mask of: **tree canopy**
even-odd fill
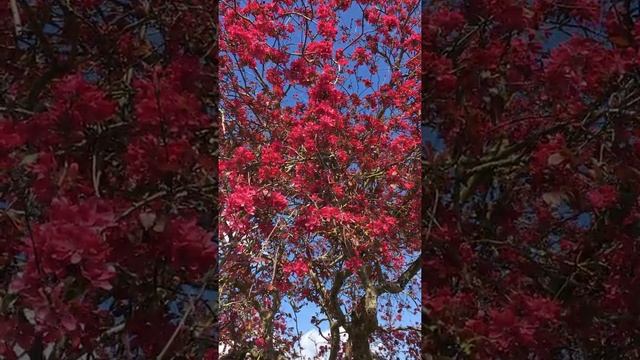
[[[372,344],[379,343],[392,354],[400,355],[402,345],[410,359],[419,356],[419,327],[401,327],[399,309],[421,310],[416,276],[420,268],[419,205],[419,83],[420,9],[418,1],[383,2],[361,1],[221,1],[220,73],[221,109],[223,113],[220,168],[221,218],[220,272],[221,310],[220,317],[221,342],[236,352],[267,358],[300,358],[295,349],[301,336],[291,324],[296,311],[285,310],[312,304],[321,310],[311,321],[320,329],[330,329],[325,353],[328,359],[349,358],[372,359]],[[347,343],[341,342],[340,329],[347,333]]]
[[[433,356],[466,357],[481,359],[553,359],[638,358],[638,294],[640,283],[638,237],[639,152],[638,101],[639,89],[638,47],[640,4],[636,1],[571,0],[567,1],[512,1],[476,0],[472,1],[432,1],[425,5],[422,24],[423,42],[423,132],[426,136],[423,187],[425,216],[423,281],[425,314],[423,351]]]

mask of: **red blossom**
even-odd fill
[[[424,150],[422,200],[424,270],[422,274],[423,298],[426,309],[422,352],[434,358],[456,356],[478,359],[554,358],[575,357],[597,358],[613,353],[622,358],[633,358],[639,325],[632,315],[638,311],[632,299],[638,296],[638,250],[631,239],[638,233],[638,180],[637,123],[631,119],[640,108],[631,95],[639,90],[637,53],[638,45],[636,9],[627,2],[590,0],[432,2],[423,7],[423,142]]]
[[[213,284],[210,271],[216,265],[217,249],[214,243],[216,167],[215,123],[216,85],[209,75],[218,72],[213,55],[218,51],[211,46],[213,2],[193,1],[189,7],[173,8],[169,2],[155,3],[152,11],[144,5],[85,0],[58,4],[46,1],[15,3],[15,8],[3,7],[0,36],[2,65],[3,90],[0,101],[0,263],[3,275],[0,286],[5,301],[0,312],[0,359],[61,357],[68,358],[158,357],[165,345],[167,358],[179,353],[186,359],[201,359],[214,341],[213,315],[199,299],[196,308],[187,311],[191,298],[191,287],[203,288],[208,295]],[[175,325],[186,311],[192,313],[186,326],[198,328],[199,345],[194,345],[192,331],[184,331],[170,341]],[[147,27],[153,17],[153,29]]]
[[[303,260],[299,259],[292,262],[288,263],[284,266],[284,272],[290,274],[294,274],[299,277],[301,277],[305,275],[309,270],[307,263]]]
[[[586,195],[592,206],[596,209],[600,210],[608,208],[616,204],[618,196],[618,193],[615,187],[611,185],[604,185],[589,191]]]

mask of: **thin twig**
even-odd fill
[[[18,7],[16,1],[14,0],[10,0],[10,5],[12,13],[16,37],[20,36],[22,32],[22,27],[21,20]]]
[[[101,197],[100,196],[99,185],[101,173],[97,168],[97,156],[95,153],[92,158],[92,177],[94,189],[97,198]]]
[[[186,322],[186,320],[195,307],[196,299],[200,299],[204,293],[209,277],[214,273],[213,269],[208,271],[203,278],[203,282],[202,286],[199,291],[197,296],[191,297],[189,302],[189,306],[182,317],[178,325],[174,331],[172,335],[160,353],[155,360],[162,360],[177,336],[183,327]]]
[[[131,207],[126,210],[121,214],[118,216],[116,220],[118,221],[126,217],[136,210],[148,203],[154,200],[162,197],[168,194],[167,193],[166,191],[160,191],[150,196],[135,204]]]
[[[20,108],[16,108],[0,107],[0,111],[5,112],[13,111],[27,115],[33,115],[34,113],[35,112],[24,109]]]

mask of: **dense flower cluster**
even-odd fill
[[[226,241],[220,250],[221,342],[228,356],[238,356],[299,358],[300,335],[293,324],[295,313],[287,309],[309,306],[326,310],[315,315],[331,328],[333,340],[325,349],[331,359],[352,357],[371,359],[373,344],[383,342],[398,354],[418,357],[417,327],[396,331],[397,339],[386,335],[396,327],[392,316],[378,325],[376,310],[404,308],[418,318],[416,280],[419,250],[419,132],[419,1],[407,0],[394,2],[326,0],[249,1],[221,2],[221,104],[224,114],[220,167],[222,216],[221,237]],[[340,343],[339,328],[349,333],[350,344]]]
[[[194,359],[211,358],[216,355],[213,311],[205,298],[189,300],[198,293],[211,293],[217,249],[214,242],[216,195],[215,42],[216,8],[208,0],[183,5],[168,1],[121,2],[95,1],[63,1],[13,2],[0,10],[0,73],[2,92],[0,99],[0,321],[0,359],[33,358],[99,358],[103,359],[175,357]],[[176,323],[189,314],[181,326]]]
[[[424,146],[426,157],[423,182],[424,250],[423,297],[426,317],[423,352],[434,356],[467,357],[476,359],[637,358],[638,338],[637,298],[640,290],[640,253],[637,245],[640,184],[636,169],[640,163],[637,150],[639,72],[637,31],[640,17],[635,2],[586,0],[560,1],[481,0],[464,2],[434,1],[425,6],[423,13]]]

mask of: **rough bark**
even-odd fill
[[[339,352],[341,348],[340,339],[340,323],[336,321],[332,321],[330,329],[330,344],[331,348],[330,349],[329,360],[337,360]]]
[[[349,337],[349,348],[351,353],[348,358],[356,360],[368,360],[373,359],[373,355],[371,351],[370,344],[371,335],[378,328],[377,315],[377,309],[378,293],[373,285],[368,285],[364,296],[352,312],[352,320],[348,329]]]

